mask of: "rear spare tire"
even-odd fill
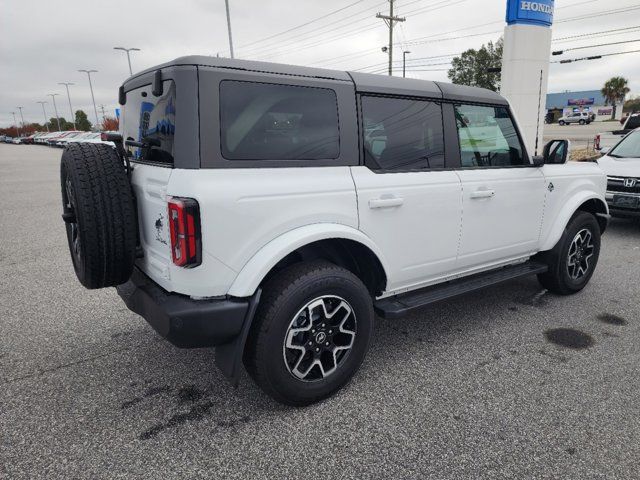
[[[69,248],[75,272],[79,280],[86,288],[93,289],[114,286],[124,283],[130,278],[133,270],[137,240],[137,230],[133,195],[123,161],[111,146],[100,144],[87,144],[75,143],[68,146],[63,153],[61,163],[61,187],[63,210]]]

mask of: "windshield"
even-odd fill
[[[629,134],[611,150],[608,156],[618,158],[640,158],[640,130],[636,130]]]

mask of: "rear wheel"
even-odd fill
[[[75,272],[80,282],[87,288],[93,289],[119,285],[127,281],[131,275],[133,269],[137,239],[136,221],[133,196],[127,175],[122,161],[111,147],[106,145],[74,143],[68,146],[63,153],[61,163],[61,188],[63,212],[69,248]]]
[[[580,211],[576,213],[567,226],[560,240],[554,249],[541,255],[541,259],[548,264],[549,269],[546,273],[538,275],[539,282],[551,292],[563,295],[573,294],[583,289],[589,281],[595,270],[598,261],[600,249],[600,228],[596,219],[592,214]]]
[[[560,126],[563,126],[567,123],[563,120],[561,120],[558,122]]]
[[[371,296],[360,280],[349,271],[324,261],[295,264],[281,272],[265,284],[262,299],[248,339],[245,354],[245,364],[249,373],[262,389],[279,402],[294,406],[304,406],[328,397],[347,383],[359,368],[367,352],[373,325],[374,316]]]
[[[585,125],[586,121],[584,120],[579,120],[579,124],[581,125]]]

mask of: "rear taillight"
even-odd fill
[[[170,231],[172,258],[174,264],[181,267],[190,268],[197,266],[201,264],[201,239],[199,206],[196,200],[188,198],[170,197],[168,203],[169,226]]]

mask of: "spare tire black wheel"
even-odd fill
[[[75,272],[79,280],[86,288],[93,289],[115,286],[126,282],[130,277],[133,270],[137,240],[137,231],[134,198],[123,161],[112,147],[102,144],[88,144],[76,143],[68,146],[63,153],[61,161],[61,186],[63,209],[63,218],[66,223],[67,238]]]

